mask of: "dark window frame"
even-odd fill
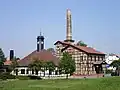
[[[94,61],[96,61],[96,56],[94,56]]]
[[[83,61],[83,56],[80,56],[80,61]]]
[[[21,69],[21,74],[25,74],[25,69]]]
[[[27,69],[26,72],[26,74],[29,74],[29,69]]]

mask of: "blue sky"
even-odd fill
[[[67,8],[71,9],[72,15],[72,31],[73,37],[76,41],[81,40],[100,51],[107,53],[115,53],[119,54],[120,52],[120,43],[119,41],[120,37],[119,32],[120,34],[120,1],[118,0],[66,0],[0,0],[0,46],[4,51],[6,56],[10,55],[9,54],[9,50],[14,48],[15,52],[15,55],[19,57],[23,57],[30,53],[31,52],[36,49],[36,38],[40,31],[41,30],[45,37],[45,48],[54,47],[54,43],[58,40],[64,40],[66,36],[66,19],[65,21],[66,14],[66,10]]]

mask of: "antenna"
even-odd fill
[[[41,35],[41,30],[40,32],[40,37]]]
[[[40,30],[40,37],[41,35],[41,28]]]

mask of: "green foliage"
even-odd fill
[[[37,80],[39,80],[43,79],[38,76],[32,76],[28,75],[30,76],[16,76],[17,79],[22,80],[28,80],[32,79]]]
[[[119,76],[117,72],[113,72],[112,71],[111,76]]]
[[[107,75],[108,74],[112,73],[112,70],[105,69],[107,70],[105,71]]]
[[[114,60],[110,65],[110,66],[116,67],[116,72],[119,76],[120,74],[120,58],[119,60]]]
[[[30,63],[28,67],[31,69],[39,71],[43,71],[45,76],[45,71],[48,70],[49,70],[49,73],[54,70],[55,70],[55,66],[53,62],[49,62],[49,61],[46,62],[42,60],[35,59],[32,63]]]
[[[55,52],[54,48],[48,48],[47,51],[54,52]]]
[[[46,69],[49,70],[49,76],[51,72],[55,70],[55,66],[53,62],[46,62]]]
[[[37,80],[41,80],[42,78],[38,76],[29,76],[28,75],[29,79]]]
[[[0,74],[0,79],[4,80],[9,79],[15,79],[16,78],[13,74],[12,76],[9,72],[5,72]]]
[[[86,44],[82,41],[78,41],[77,45],[80,46],[85,46],[86,48],[87,44]]]
[[[0,66],[2,66],[3,65],[5,60],[5,56],[2,49],[0,47]]]
[[[16,76],[17,79],[22,80],[29,80],[31,78],[27,76]]]
[[[120,58],[119,60],[115,60],[109,65],[115,67],[117,68],[120,67]]]
[[[11,61],[11,63],[9,67],[8,66],[9,72],[10,72],[15,69],[18,65],[17,58],[15,56]]]
[[[35,70],[39,70],[37,71],[41,70],[42,66],[42,61],[38,60],[35,60],[31,63],[30,63],[28,67],[31,69]]]
[[[65,72],[63,73],[67,74],[66,78],[68,78],[68,74],[72,74],[75,70],[76,66],[75,68],[75,60],[73,60],[71,55],[67,52],[65,52],[64,54],[63,52],[63,57],[61,59],[60,64],[60,68]]]
[[[15,57],[10,61],[12,61],[11,66],[14,70],[18,65],[17,58]]]

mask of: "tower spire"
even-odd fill
[[[41,35],[41,30],[40,32],[40,37]]]
[[[40,36],[42,36],[42,32],[40,27]]]
[[[72,40],[72,26],[71,13],[70,9],[67,9],[66,16],[66,40],[64,41],[69,42],[74,42],[74,40]]]
[[[38,53],[39,51],[44,49],[44,35],[43,37],[40,30],[40,36],[37,37],[37,49]]]

